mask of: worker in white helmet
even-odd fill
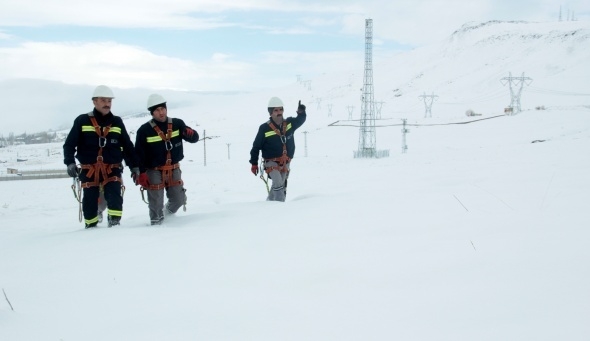
[[[96,227],[99,221],[99,205],[100,187],[104,192],[104,198],[107,204],[108,220],[108,227],[119,225],[123,212],[122,181],[123,161],[130,168],[133,178],[139,175],[138,161],[134,147],[122,119],[111,112],[112,102],[114,98],[112,90],[104,85],[99,85],[95,89],[91,98],[95,108],[89,113],[80,115],[76,118],[64,144],[64,162],[67,166],[68,175],[79,180],[83,189],[82,208],[85,228]],[[77,165],[75,159],[81,164]]]
[[[147,190],[149,213],[151,225],[161,225],[164,221],[165,215],[175,214],[179,208],[186,204],[186,195],[181,176],[180,161],[184,158],[183,147],[183,140],[190,143],[196,143],[199,139],[198,133],[190,127],[181,119],[169,117],[166,101],[162,95],[153,94],[148,97],[147,108],[152,115],[152,119],[140,127],[137,132],[135,145],[139,160],[140,170],[140,175],[135,183]],[[164,206],[164,192],[168,200]]]
[[[287,182],[290,170],[290,164],[295,152],[294,132],[306,121],[306,106],[299,101],[295,117],[284,118],[284,108],[282,100],[277,97],[273,97],[269,100],[267,108],[270,115],[270,119],[259,127],[257,134],[254,140],[250,155],[251,172],[256,176],[259,171],[258,161],[260,152],[262,153],[262,167],[272,180],[272,185],[268,192],[267,201],[285,201],[286,197]]]

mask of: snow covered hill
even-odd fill
[[[530,77],[532,82],[524,87],[521,98],[522,109],[526,110],[541,106],[549,107],[574,108],[588,104],[589,89],[586,81],[590,76],[590,69],[586,61],[590,59],[590,22],[578,21],[535,23],[490,21],[482,23],[468,23],[449,35],[447,39],[436,44],[392,55],[380,54],[379,46],[375,44],[373,54],[375,101],[381,102],[381,117],[388,117],[416,119],[424,117],[425,107],[421,94],[437,95],[432,110],[433,117],[462,117],[468,109],[487,115],[496,115],[511,103],[510,88],[501,80],[509,75]],[[162,91],[173,109],[189,109],[200,119],[210,119],[204,116],[217,116],[220,112],[259,115],[270,96],[289,97],[295,104],[299,98],[314,105],[316,110],[327,119],[348,119],[351,110],[354,119],[360,116],[360,90],[363,84],[364,62],[361,55],[356,70],[343,70],[338,74],[327,74],[311,79],[309,83],[297,82],[295,75],[293,84],[241,96],[233,92],[223,93],[198,93],[171,91]],[[11,80],[0,82],[0,87],[6,111],[27,118],[26,122],[11,119],[0,127],[0,134],[6,136],[10,133],[29,132],[68,127],[75,116],[88,110],[92,106],[88,97],[93,87],[34,80]],[[123,116],[143,111],[146,99],[153,89],[115,89],[117,98],[114,104],[114,112]],[[363,42],[359,42],[359,51],[364,47]]]
[[[562,106],[575,107],[589,104],[590,90],[585,80],[590,77],[590,68],[586,61],[590,59],[590,22],[569,22],[539,23],[490,21],[492,22],[466,24],[438,44],[401,53],[387,60],[380,60],[378,46],[374,51],[374,66],[375,100],[383,102],[382,117],[423,118],[425,113],[425,104],[419,96],[425,94],[438,96],[433,105],[432,112],[433,117],[452,117],[463,116],[468,109],[487,115],[501,114],[511,101],[509,85],[503,85],[501,80],[509,75],[530,77],[533,82],[524,86],[521,98],[522,110],[533,109],[538,106]],[[328,75],[313,83],[315,97],[324,97],[323,103],[334,101],[339,112],[346,112],[345,106],[357,105],[356,119],[359,115],[359,100],[363,74],[361,65],[349,82],[349,89],[329,84],[333,78]],[[341,77],[340,86],[347,84],[346,76]],[[325,90],[321,94],[318,88]]]

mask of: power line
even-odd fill
[[[590,94],[588,93],[579,93],[556,90],[547,89],[536,87],[531,86],[529,91],[531,92],[544,94],[548,94],[566,96],[590,96]]]

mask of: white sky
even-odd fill
[[[25,78],[56,80],[72,84],[106,84],[118,87],[137,87],[227,91],[236,90],[249,91],[294,83],[297,75],[308,78],[349,69],[362,64],[364,51],[364,19],[373,18],[375,58],[385,59],[398,51],[431,44],[447,37],[466,22],[500,20],[558,21],[560,7],[564,21],[572,12],[578,20],[589,20],[590,4],[586,1],[501,1],[487,0],[465,1],[321,1],[199,1],[181,0],[119,1],[107,0],[102,2],[57,0],[49,3],[39,0],[10,1],[0,0],[0,79]]]

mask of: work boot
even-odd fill
[[[164,210],[164,214],[165,216],[169,215],[173,215],[175,213],[173,212],[169,209],[170,205],[170,203],[166,203]]]
[[[108,216],[108,226],[109,228],[115,226],[120,225],[120,217],[116,217]]]
[[[100,211],[98,213],[98,223],[102,223],[103,219],[103,213],[104,212]]]
[[[87,222],[85,225],[85,229],[86,229],[90,228],[95,227],[97,226],[97,222],[95,222],[88,224]]]
[[[152,220],[151,221],[151,225],[161,225],[163,223],[164,219],[164,217],[159,217],[159,218]]]

